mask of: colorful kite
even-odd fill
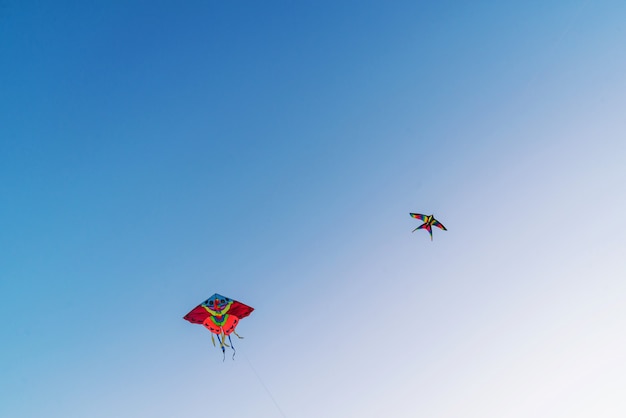
[[[425,215],[414,213],[410,213],[411,217],[421,220],[423,224],[414,229],[412,232],[414,232],[419,229],[426,229],[429,233],[432,241],[433,238],[432,233],[432,226],[435,226],[443,230],[448,230],[440,222],[435,219],[433,215]]]
[[[235,334],[238,338],[242,338],[235,331],[235,329],[241,319],[249,315],[255,309],[251,307],[239,302],[217,294],[214,294],[184,316],[184,319],[192,323],[201,324],[211,332],[211,337],[214,347],[215,343],[214,335],[216,335],[223,353],[225,357],[225,347],[232,347],[234,359],[235,352],[230,335]],[[226,336],[229,339],[230,345],[226,344]]]

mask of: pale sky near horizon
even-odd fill
[[[53,418],[295,417],[562,418],[626,416],[626,144],[626,3],[618,0],[531,2],[318,1],[314,2],[116,1],[108,2],[3,0],[0,7],[0,416]],[[215,292],[256,308],[239,326],[235,361],[211,345],[209,331],[181,319],[188,311]],[[449,230],[410,232],[420,224],[408,212],[433,213]]]

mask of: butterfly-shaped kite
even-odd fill
[[[419,229],[426,229],[429,233],[432,241],[433,238],[432,235],[432,226],[435,226],[443,230],[447,230],[444,225],[435,219],[433,215],[426,215],[414,213],[410,213],[411,217],[421,220],[423,224],[414,229],[412,232],[414,232]]]
[[[234,333],[237,337],[242,338],[234,331],[240,320],[249,315],[255,309],[237,301],[218,294],[214,294],[184,316],[184,319],[192,323],[201,324],[211,332],[211,336],[214,346],[215,344],[214,335],[217,335],[221,350],[225,353],[225,347],[229,346],[226,342],[227,336],[230,343],[230,347],[234,349],[230,335]]]

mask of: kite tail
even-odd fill
[[[230,335],[228,335],[228,337],[230,344],[232,351],[233,349],[232,360],[234,360],[236,353],[236,349],[235,351],[234,344],[232,342]]]
[[[223,353],[223,362],[225,359],[225,353],[224,342],[220,338],[219,333],[217,336],[218,340],[220,343],[220,347]]]
[[[245,337],[242,337],[239,335],[234,331],[233,332],[239,339],[243,339]]]
[[[215,334],[211,333],[211,338],[214,348],[216,345],[214,335]]]

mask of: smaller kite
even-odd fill
[[[214,347],[215,343],[214,335],[216,335],[222,351],[225,356],[225,347],[232,347],[234,359],[235,351],[230,335],[235,334],[239,339],[243,338],[236,333],[235,329],[241,319],[249,315],[255,309],[242,303],[217,294],[214,294],[184,316],[184,319],[192,323],[201,324],[211,332],[211,337]],[[226,344],[226,336],[229,339],[230,345]]]
[[[425,215],[414,213],[410,213],[411,217],[421,220],[423,224],[414,229],[412,232],[414,232],[419,229],[425,229],[430,233],[431,241],[433,240],[432,231],[432,226],[435,226],[443,230],[447,230],[443,224],[442,224],[434,218],[434,215]]]

